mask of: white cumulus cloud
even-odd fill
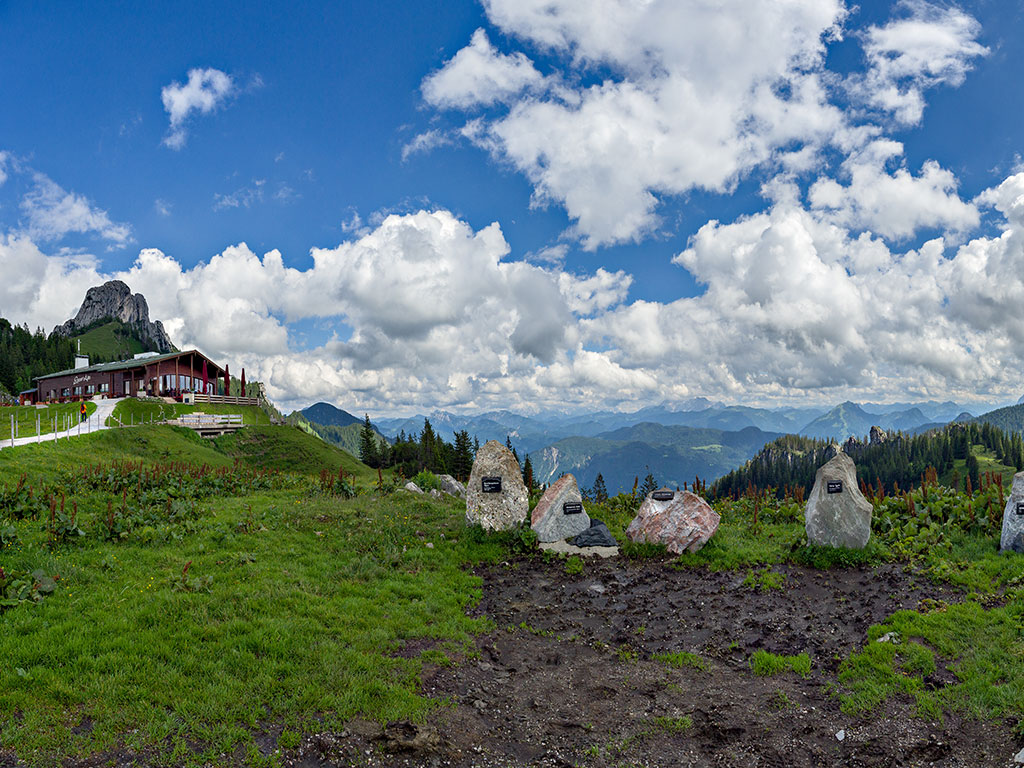
[[[541,84],[543,78],[528,58],[520,52],[509,55],[499,53],[492,45],[483,29],[477,29],[472,36],[469,45],[461,50],[439,70],[426,78],[423,83],[422,90],[425,100],[432,105],[443,107],[467,108],[479,105],[489,105]]]
[[[209,114],[235,92],[236,88],[231,76],[214,68],[194,68],[189,71],[187,83],[172,82],[161,90],[161,98],[170,121],[169,133],[162,142],[171,149],[179,150],[184,147],[187,140],[187,132],[186,128],[189,117],[194,113]]]
[[[956,191],[958,182],[954,174],[933,161],[925,161],[919,175],[915,176],[902,164],[889,173],[886,166],[901,157],[904,148],[897,141],[878,139],[848,157],[842,164],[842,174],[848,182],[844,185],[831,178],[820,178],[809,189],[809,200],[814,208],[830,211],[831,220],[848,227],[869,230],[889,238],[899,239],[911,236],[920,228],[940,228],[953,233],[968,232],[979,225],[980,215],[975,205],[961,200]]]
[[[866,75],[851,79],[851,91],[872,107],[888,112],[900,123],[910,125],[918,123],[921,119],[925,104],[923,91],[941,85],[960,86],[975,59],[987,55],[988,49],[976,41],[981,31],[980,24],[974,18],[955,6],[938,5],[920,0],[905,0],[898,5],[906,14],[882,26],[871,26],[863,35],[868,68]]]
[[[116,246],[125,246],[132,240],[132,231],[129,225],[112,221],[107,212],[97,207],[84,196],[66,190],[44,174],[36,172],[33,176],[33,187],[22,199],[20,206],[27,219],[27,232],[33,238],[44,241],[58,240],[70,233],[90,233],[95,234]]]

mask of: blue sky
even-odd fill
[[[1024,98],[1024,13],[1017,4],[904,2],[849,5],[833,0],[774,2],[665,2],[489,0],[476,2],[350,3],[0,4],[0,270],[0,316],[49,329],[73,314],[89,286],[117,277],[144,295],[175,341],[250,370],[286,409],[323,399],[357,411],[633,408],[703,396],[728,402],[765,404],[934,399],[999,402],[1019,397],[1024,356]]]

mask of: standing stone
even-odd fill
[[[1014,475],[1010,496],[1004,509],[1000,545],[1000,550],[1010,550],[1024,554],[1024,471]]]
[[[665,487],[651,493],[642,504],[636,516],[627,529],[625,534],[630,541],[665,544],[669,553],[681,554],[685,551],[698,552],[716,532],[721,518],[703,498],[689,491],[672,491]]]
[[[492,440],[486,442],[477,453],[467,486],[466,522],[470,525],[480,525],[486,530],[508,530],[516,527],[527,518],[529,509],[528,492],[522,480],[520,467],[512,452],[499,442]]]
[[[808,540],[812,545],[862,549],[868,542],[871,530],[872,506],[859,490],[854,461],[844,453],[840,452],[818,469],[815,478],[815,482],[805,508],[805,526]]]
[[[590,528],[590,519],[583,506],[582,498],[575,477],[571,474],[566,474],[548,488],[532,512],[531,527],[537,534],[540,542],[552,542],[575,536]]]

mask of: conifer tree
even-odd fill
[[[526,454],[522,472],[524,484],[529,492],[532,492],[534,485],[534,481],[533,468],[529,454]]]
[[[658,488],[657,483],[652,473],[648,472],[644,479],[639,492],[641,498],[646,498],[647,496]]]
[[[608,494],[605,482],[601,473],[599,473],[595,479],[591,492],[591,496],[596,503],[602,503],[608,500]]]
[[[368,414],[365,414],[365,420],[360,433],[360,460],[369,467],[376,468],[382,466],[381,456],[377,444],[376,436],[369,418]]]
[[[456,478],[462,482],[467,481],[472,468],[474,457],[468,431],[463,430],[455,432],[453,467],[453,473]]]

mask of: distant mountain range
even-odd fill
[[[520,453],[532,453],[566,437],[591,437],[643,423],[737,431],[752,427],[768,432],[789,433],[842,441],[851,436],[864,437],[874,424],[888,430],[911,432],[973,417],[958,403],[933,401],[882,405],[843,403],[832,408],[800,408],[788,407],[771,409],[723,404],[697,398],[680,404],[652,406],[631,413],[613,412],[596,412],[579,415],[547,414],[527,416],[506,411],[495,411],[474,415],[460,415],[444,411],[404,418],[383,418],[374,422],[383,434],[394,438],[401,430],[408,434],[417,434],[422,430],[424,419],[429,419],[436,433],[451,442],[455,431],[465,430],[482,441],[496,439],[503,442],[508,437]]]
[[[912,435],[938,428],[952,421],[988,421],[1006,430],[1024,431],[1024,405],[1007,407],[974,418],[961,403],[935,401],[880,404],[844,402],[832,408],[764,408],[721,404],[700,397],[680,404],[652,406],[630,413],[603,411],[577,415],[551,414],[528,416],[504,410],[465,416],[441,410],[411,417],[378,419],[373,427],[392,440],[402,432],[415,439],[422,430],[426,418],[442,439],[452,443],[455,432],[464,430],[481,442],[510,440],[522,459],[529,453],[538,482],[550,482],[566,471],[574,474],[581,485],[589,487],[600,472],[611,494],[631,489],[634,479],[652,473],[659,484],[681,485],[697,476],[709,483],[743,464],[766,445],[785,433],[842,442],[851,436],[863,439],[873,426]],[[298,413],[319,435],[356,454],[362,419],[326,403],[319,403]]]
[[[590,487],[600,472],[610,494],[629,491],[637,479],[642,480],[649,471],[658,484],[681,487],[698,476],[703,480],[713,480],[746,461],[766,444],[781,435],[752,427],[732,431],[645,422],[589,437],[567,437],[543,449],[533,458],[534,476],[539,482],[550,483],[565,473],[572,473],[581,486]]]

